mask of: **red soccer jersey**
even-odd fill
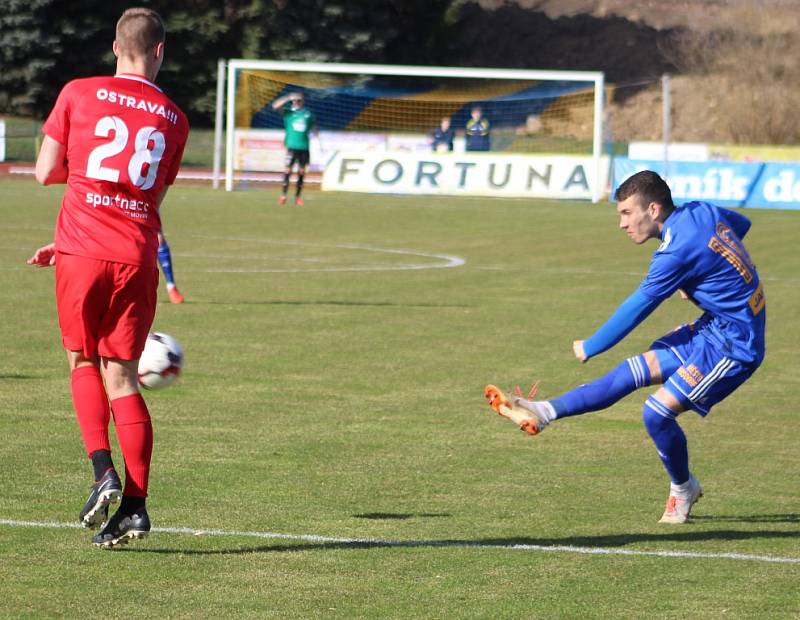
[[[188,135],[188,122],[183,112],[154,84],[139,76],[123,74],[112,77],[95,77],[70,81],[62,90],[53,109],[43,127],[43,132],[66,147],[68,180],[57,222],[55,239],[57,251],[104,260],[139,265],[155,264],[158,244],[157,235],[161,227],[157,200],[164,188],[175,181]]]

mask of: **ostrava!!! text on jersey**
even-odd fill
[[[96,93],[96,96],[99,101],[107,101],[110,103],[118,103],[120,106],[148,112],[162,117],[168,120],[173,124],[177,124],[179,120],[179,116],[176,111],[165,107],[164,103],[159,103],[137,98],[126,94],[108,90],[104,88],[99,88]]]

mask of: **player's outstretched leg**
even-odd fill
[[[651,384],[653,380],[645,353],[626,360],[610,372],[594,381],[579,386],[557,398],[546,401],[534,401],[535,392],[524,398],[518,393],[510,402],[496,386],[487,386],[485,393],[487,399],[494,410],[520,424],[526,419],[525,426],[538,429],[530,434],[537,434],[548,424],[556,419],[604,409],[637,389]]]
[[[503,392],[495,386],[490,384],[485,387],[484,394],[492,409],[500,415],[509,419],[519,426],[521,430],[531,435],[539,434],[547,425],[551,421],[547,411],[536,403],[517,397],[513,402],[507,398]]]
[[[646,360],[644,355],[637,355],[626,360],[605,375],[589,383],[581,385],[570,391],[549,401],[555,410],[558,418],[572,416],[606,409],[625,396],[640,388],[651,385],[653,380]]]

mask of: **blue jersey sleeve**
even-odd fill
[[[679,289],[687,274],[683,264],[674,254],[657,252],[654,256],[647,274],[639,289],[643,294],[661,301],[669,297]]]
[[[588,358],[595,356],[612,347],[620,341],[650,314],[660,303],[662,299],[645,294],[640,287],[624,301],[606,322],[594,335],[584,342],[584,352]]]
[[[745,216],[733,211],[727,209],[719,208],[719,211],[734,232],[740,240],[744,238],[751,226],[751,221]]]

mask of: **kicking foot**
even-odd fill
[[[499,388],[490,384],[485,387],[484,393],[487,400],[494,411],[500,415],[509,419],[519,426],[521,430],[531,435],[539,434],[545,428],[549,422],[546,417],[539,409],[537,404],[533,401],[527,400],[517,396],[512,403]]]
[[[281,205],[285,205],[287,201],[287,196],[285,195],[281,195],[278,199],[278,204]]]
[[[298,206],[303,206],[304,204],[304,199],[301,197],[299,196],[295,198],[295,205]]]
[[[660,523],[682,524],[688,521],[692,507],[703,495],[703,491],[698,480],[692,476],[690,479],[691,484],[688,493],[684,494],[678,494],[671,491],[666,504],[665,510],[659,522]]]

